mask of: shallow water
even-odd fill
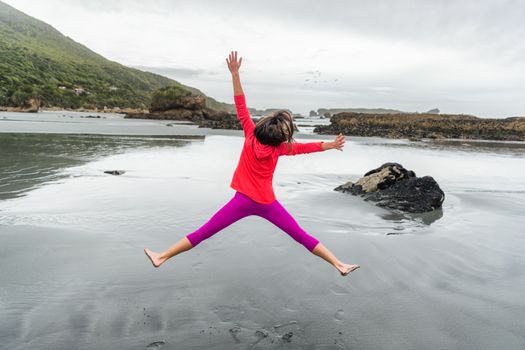
[[[385,349],[520,349],[525,345],[525,267],[523,226],[525,222],[525,153],[519,144],[475,144],[414,142],[368,138],[348,138],[344,152],[333,151],[280,158],[273,182],[277,197],[299,223],[345,262],[361,264],[361,268],[343,279],[334,268],[306,250],[269,222],[254,215],[237,222],[193,249],[174,258],[159,269],[153,269],[141,250],[145,246],[161,251],[200,226],[235,193],[228,187],[243,144],[242,132],[199,129],[186,125],[168,127],[155,121],[139,121],[141,128],[117,116],[112,134],[137,134],[142,129],[160,136],[168,129],[170,137],[151,137],[77,135],[104,129],[104,119],[89,119],[89,131],[81,123],[74,128],[55,121],[50,132],[76,135],[36,135],[38,121],[10,122],[9,133],[0,134],[3,198],[0,202],[0,347],[19,349],[162,348],[276,349],[281,348],[341,349],[362,348]],[[442,210],[424,215],[405,215],[378,208],[355,197],[332,190],[341,183],[359,178],[367,171],[389,161],[397,162],[421,175],[432,175],[447,195]],[[329,136],[301,134],[298,141],[331,140]],[[120,177],[102,173],[110,168],[126,170]],[[24,177],[8,173],[7,168],[18,170]],[[191,135],[186,140],[176,135]]]
[[[123,136],[76,134],[18,133],[5,133],[0,135],[0,148],[2,152],[0,159],[0,200],[19,196],[43,184],[60,180],[70,175],[62,169],[83,164],[97,159],[101,157],[123,153],[129,150],[137,150],[152,147],[174,147],[181,146],[187,143],[189,139],[172,136],[157,137],[143,136]]]

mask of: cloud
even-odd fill
[[[218,72],[214,71],[210,71],[203,69],[190,69],[186,68],[166,67],[158,67],[142,66],[137,66],[132,67],[140,70],[147,71],[166,76],[174,79],[179,78],[189,78],[206,75],[211,75],[211,76],[219,74]]]
[[[165,75],[192,86],[218,99],[231,102],[231,81],[224,61],[230,49],[237,49],[243,57],[242,78],[250,103],[259,108],[279,106],[302,112],[321,107],[381,107],[408,110],[427,110],[436,106],[444,112],[477,114],[483,116],[525,115],[525,106],[520,97],[525,91],[525,40],[525,24],[521,15],[525,10],[525,1],[462,0],[420,1],[413,0],[321,1],[202,1],[157,0],[153,2],[131,0],[98,1],[62,0],[7,0],[9,4],[54,26],[65,34],[112,60]]]

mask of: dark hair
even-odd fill
[[[256,122],[254,132],[255,136],[260,143],[265,145],[278,146],[282,143],[285,142],[289,143],[294,142],[293,135],[294,130],[293,117],[290,111],[286,110],[278,110],[269,115],[263,117]]]

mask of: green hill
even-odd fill
[[[67,108],[89,108],[118,107],[145,108],[149,107],[152,91],[167,86],[181,86],[195,93],[203,94],[198,90],[181,84],[174,80],[152,73],[130,68],[109,60],[62,34],[51,26],[24,13],[0,1],[0,106],[21,106],[31,98],[38,98],[43,106],[53,106]],[[206,102],[209,107],[215,109],[231,109],[231,105],[219,102],[206,96]]]

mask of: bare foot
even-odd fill
[[[336,267],[340,272],[342,276],[346,276],[347,275],[351,272],[361,267],[359,266],[361,265],[353,264],[346,264],[342,263]]]
[[[146,248],[145,247],[144,251],[147,256],[153,265],[153,266],[157,268],[167,259],[164,259],[160,258],[160,254],[152,251],[150,249]]]

